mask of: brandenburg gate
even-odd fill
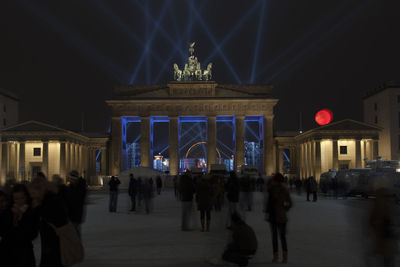
[[[234,128],[234,164],[236,170],[245,164],[245,123],[246,117],[258,117],[262,123],[262,153],[263,171],[270,176],[275,170],[273,125],[274,113],[274,106],[279,102],[270,95],[272,85],[258,85],[218,84],[211,80],[212,63],[202,72],[200,65],[193,53],[194,42],[189,48],[190,56],[184,70],[179,70],[178,66],[174,64],[174,80],[165,85],[127,86],[115,86],[114,91],[114,98],[105,102],[111,107],[112,118],[110,162],[109,166],[110,174],[115,175],[126,168],[126,141],[127,123],[131,121],[140,122],[140,165],[146,167],[152,167],[153,156],[152,151],[152,123],[155,118],[162,118],[169,123],[169,170],[171,175],[177,175],[179,170],[179,123],[182,118],[189,116],[193,117],[200,116],[206,118],[207,132],[207,166],[217,163],[216,147],[217,143],[216,132],[216,123],[220,117],[229,116],[232,120]]]

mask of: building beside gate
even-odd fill
[[[2,129],[1,134],[1,138],[2,144],[0,148],[0,184],[4,184],[7,179],[14,179],[18,181],[30,180],[37,172],[42,172],[51,179],[52,175],[57,174],[64,178],[72,170],[76,170],[91,183],[97,184],[96,178],[100,175],[105,175],[107,172],[107,136],[88,136],[63,129],[44,123],[36,121],[29,121],[18,124]]]

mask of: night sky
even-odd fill
[[[82,113],[85,120],[85,131],[106,132],[110,122],[110,113],[105,103],[112,95],[112,87],[117,84],[151,84],[166,83],[173,78],[172,64],[184,65],[187,55],[187,43],[196,40],[195,53],[204,68],[210,62],[214,62],[213,77],[217,83],[239,83],[274,84],[273,93],[280,101],[276,109],[276,130],[296,130],[299,126],[299,113],[303,112],[303,129],[315,127],[314,114],[321,108],[330,108],[334,113],[334,120],[348,118],[362,120],[362,96],[368,91],[390,80],[400,81],[400,54],[399,21],[400,1],[316,0],[235,1],[231,0],[188,1],[184,0],[134,1],[89,0],[69,1],[9,1],[1,1],[0,10],[1,39],[0,46],[0,87],[15,93],[20,97],[20,121],[33,119],[51,123],[67,129],[80,131]]]

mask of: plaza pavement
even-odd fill
[[[212,212],[211,232],[201,232],[199,226],[198,212],[196,210],[195,230],[188,232],[180,232],[180,203],[176,201],[171,190],[166,190],[154,199],[154,211],[148,215],[141,210],[137,212],[129,212],[129,199],[126,192],[120,192],[117,213],[108,213],[108,196],[106,192],[91,192],[88,197],[87,214],[82,230],[86,256],[84,262],[76,266],[110,267],[137,266],[141,267],[160,266],[192,267],[210,266],[205,260],[217,257],[221,254],[229,236],[229,232],[224,227],[226,216],[225,210],[219,213]],[[295,206],[290,210],[288,229],[289,262],[287,266],[321,267],[340,266],[367,266],[365,262],[368,239],[368,227],[362,227],[369,223],[364,216],[370,200],[356,199],[339,200],[329,199],[320,199],[315,203],[305,201],[305,195],[299,196],[292,194]],[[254,229],[258,237],[259,248],[254,258],[250,261],[249,266],[280,266],[271,262],[272,249],[269,226],[265,220],[262,210],[263,197],[262,193],[255,193],[253,212],[246,212],[246,220]],[[37,239],[34,246],[38,255],[40,247]],[[370,262],[374,262],[375,258],[368,257]],[[374,263],[368,266],[379,266]]]

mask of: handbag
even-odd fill
[[[49,224],[54,230],[59,238],[60,251],[61,261],[62,265],[66,266],[70,266],[78,263],[83,261],[84,257],[84,250],[83,245],[79,237],[76,229],[72,223],[70,222],[60,227],[57,227],[49,223]]]

